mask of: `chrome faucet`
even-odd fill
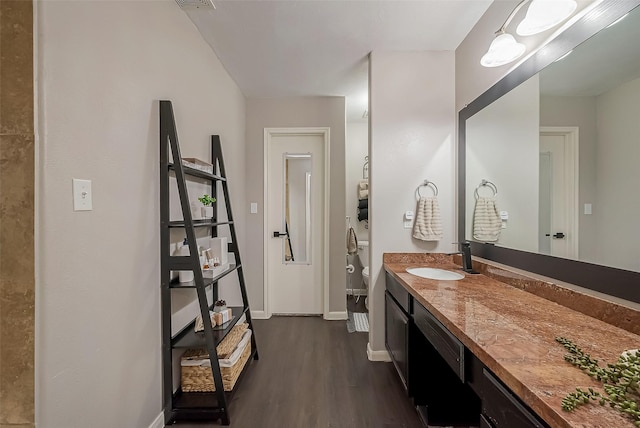
[[[466,241],[455,243],[460,245],[460,251],[453,253],[447,253],[450,255],[461,254],[462,256],[463,271],[467,273],[474,274],[479,274],[479,272],[475,271],[472,266],[471,252],[470,243]]]

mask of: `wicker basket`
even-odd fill
[[[216,391],[211,368],[204,366],[181,366],[181,387],[183,392],[211,392]],[[228,391],[232,390],[242,370],[249,359],[251,352],[251,340],[246,345],[238,361],[232,367],[221,367],[224,391]],[[248,326],[248,324],[244,323],[235,326],[220,344],[216,348],[219,359],[225,359],[235,350]],[[206,349],[189,349],[183,354],[182,359],[195,360],[208,358],[208,354]]]

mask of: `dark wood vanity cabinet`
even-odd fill
[[[548,428],[549,426],[543,421],[496,377],[487,367],[474,356],[470,354],[469,365],[469,384],[477,395],[481,398],[482,410],[480,428]]]
[[[431,343],[428,336],[440,347],[442,343],[446,343],[444,350],[455,337],[446,335],[444,332],[428,328],[424,320],[424,308],[418,310],[420,315],[416,318],[413,310],[419,303],[415,302],[409,293],[392,277],[387,273],[386,277],[385,306],[385,345],[408,394],[413,400],[425,424],[445,426],[450,425],[478,425],[480,409],[480,402],[467,385],[461,380],[460,371],[456,372]],[[464,353],[464,346],[458,350]],[[451,353],[447,352],[447,358]]]
[[[387,271],[386,276],[385,307],[385,345],[407,392],[420,414],[425,425],[444,426],[471,426],[485,428],[549,428],[546,424],[514,394],[453,334],[428,310],[418,301],[393,277]]]
[[[428,311],[418,302],[414,300],[412,318],[415,324],[417,337],[414,342],[419,343],[421,356],[419,360],[425,369],[420,375],[420,379],[412,378],[412,383],[421,385],[415,388],[414,402],[425,424],[439,426],[478,426],[480,414],[480,401],[478,397],[465,381],[467,377],[467,369],[465,363],[468,351],[460,341],[452,334]]]
[[[408,316],[394,299],[390,293],[386,290],[385,295],[385,345],[387,350],[407,392],[409,392],[408,383],[409,330],[409,320]]]
[[[410,396],[411,394],[409,375],[409,344],[410,340],[409,335],[409,310],[411,301],[411,297],[407,291],[395,280],[387,273],[386,279],[387,287],[384,297],[385,325],[384,343],[405,389]]]
[[[482,381],[483,385],[482,402],[482,415],[485,417],[491,428],[546,428],[547,425],[540,421],[531,410],[530,410],[487,369],[483,368],[483,376]]]

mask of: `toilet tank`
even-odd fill
[[[358,241],[358,255],[362,266],[365,267],[369,266],[369,242],[367,241]]]

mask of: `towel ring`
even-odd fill
[[[365,156],[365,161],[363,165],[363,179],[368,179],[369,177],[369,157],[367,156]]]
[[[475,197],[477,200],[480,196],[479,195],[479,189],[482,187],[488,187],[492,190],[493,194],[492,196],[496,196],[498,192],[497,186],[493,183],[487,180],[483,179],[480,184],[475,190],[474,195],[475,193]]]
[[[420,192],[421,187],[431,187],[434,193],[434,197],[438,195],[438,190],[437,186],[433,182],[426,180],[424,180],[423,184],[419,185],[416,190],[418,196],[418,200],[422,196]]]

